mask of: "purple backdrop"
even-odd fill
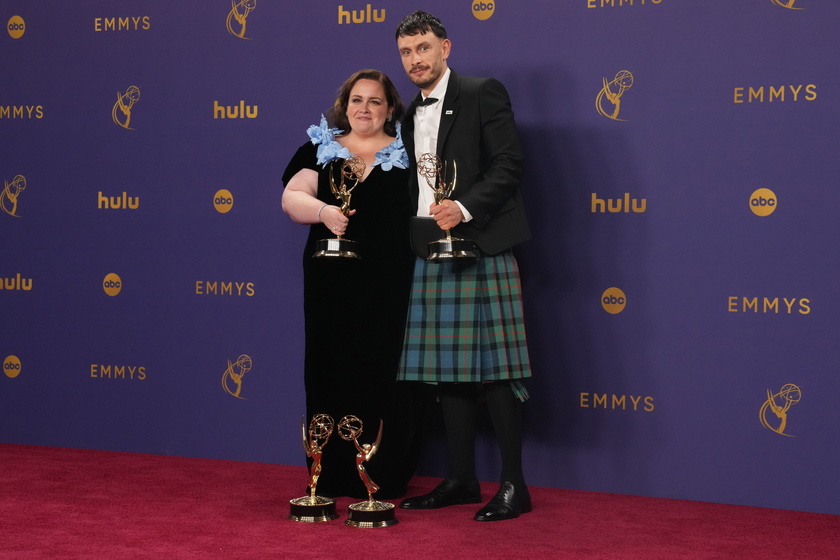
[[[814,0],[594,0],[473,2],[429,1],[422,6],[443,18],[454,44],[450,65],[462,73],[501,78],[510,91],[529,161],[524,191],[535,236],[520,249],[533,368],[525,454],[528,481],[536,485],[837,513],[838,419],[837,286],[840,264],[831,247],[838,236],[838,42],[840,3]],[[292,223],[280,210],[281,173],[309,126],[329,107],[339,84],[360,67],[376,67],[390,74],[408,101],[416,91],[404,75],[392,35],[400,19],[421,5],[403,0],[316,2],[252,1],[235,6],[244,25],[231,16],[230,0],[83,2],[3,0],[0,19],[8,27],[0,37],[0,181],[0,310],[0,442],[303,464],[298,428],[303,413],[301,252],[307,229]],[[479,445],[482,479],[493,480],[499,464],[492,437],[485,433]],[[430,439],[423,474],[443,473],[439,424]]]

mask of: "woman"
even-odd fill
[[[367,428],[359,443],[375,439],[381,418],[384,424],[381,448],[368,467],[372,477],[381,488],[375,497],[384,499],[402,496],[415,466],[403,446],[399,414],[405,414],[404,407],[396,404],[396,373],[401,350],[413,258],[409,242],[408,160],[399,133],[399,122],[404,110],[399,94],[388,77],[378,70],[362,70],[354,74],[342,85],[331,112],[333,129],[322,116],[321,125],[309,127],[310,141],[300,147],[284,173],[283,209],[295,223],[311,225],[303,256],[305,331],[305,378],[307,419],[316,414],[330,414],[337,424],[344,415],[358,416]],[[324,449],[322,473],[317,488],[318,495],[367,498],[367,490],[354,467],[357,450],[352,443],[335,437]],[[344,216],[330,186],[330,173],[338,185],[343,160],[353,155],[362,158],[366,164],[358,185],[351,191],[351,210]],[[333,257],[313,258],[318,240],[340,236],[358,243],[359,258]]]

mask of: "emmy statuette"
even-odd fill
[[[335,162],[331,162],[329,177],[331,190],[336,199],[341,202],[340,211],[346,216],[350,210],[350,202],[353,189],[357,186],[364,173],[366,166],[364,160],[357,156],[352,157],[342,160],[341,165],[340,182],[336,183],[336,174],[333,168]],[[360,258],[358,251],[358,242],[338,236],[334,238],[320,240],[316,241],[316,251],[312,257],[333,257]],[[348,186],[349,182],[353,185]]]
[[[290,500],[290,512],[288,519],[301,522],[326,522],[337,518],[335,499],[316,495],[316,489],[321,470],[321,461],[323,449],[334,429],[334,419],[327,414],[318,414],[313,417],[307,430],[304,419],[301,424],[304,449],[308,457],[312,458],[313,462],[310,469],[309,490],[309,495]]]
[[[368,491],[368,500],[350,505],[345,525],[364,528],[374,528],[385,527],[396,524],[398,521],[395,516],[395,506],[391,503],[374,500],[373,495],[380,488],[370,478],[363,464],[370,460],[378,450],[382,435],[383,424],[380,419],[379,433],[374,444],[361,444],[357,441],[363,431],[363,422],[352,414],[342,418],[338,425],[338,431],[341,438],[354,443],[358,451],[356,458],[356,466],[360,477]]]
[[[417,164],[419,174],[425,178],[429,187],[433,189],[435,202],[439,205],[445,199],[450,198],[456,187],[457,169],[454,160],[452,164],[452,177],[448,177],[445,163],[436,154],[426,153],[421,156]],[[475,258],[474,246],[471,240],[452,237],[450,230],[445,230],[445,237],[436,241],[429,242],[429,254],[426,260],[433,261],[442,261],[459,258]]]

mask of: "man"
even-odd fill
[[[440,228],[475,243],[476,259],[452,259],[438,263],[417,258],[400,374],[402,380],[437,384],[446,427],[450,474],[430,494],[404,499],[401,508],[427,509],[482,502],[475,467],[475,437],[478,403],[484,398],[501,448],[502,468],[498,493],[473,517],[481,522],[514,518],[532,509],[521,466],[522,428],[522,403],[528,396],[522,380],[531,376],[524,329],[518,268],[511,248],[530,237],[520,195],[523,157],[507,91],[496,79],[460,76],[447,66],[451,43],[439,18],[419,10],[403,19],[396,32],[398,48],[409,79],[421,90],[410,106],[404,122],[403,139],[413,167],[423,153],[435,153],[445,162],[447,174],[457,173],[455,192],[438,205],[424,177],[412,173],[411,192],[419,216],[432,216]]]

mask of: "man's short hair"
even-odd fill
[[[399,25],[396,31],[395,38],[398,39],[405,36],[411,36],[431,32],[440,39],[446,39],[447,35],[445,27],[437,17],[429,13],[421,11],[417,11],[405,17]]]

